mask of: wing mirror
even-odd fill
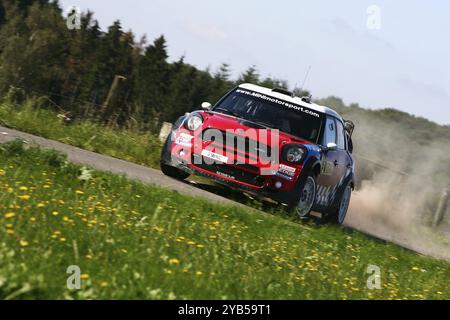
[[[328,151],[332,150],[331,151],[337,150],[337,144],[332,142],[331,142],[329,143],[328,143],[324,149],[325,152]]]
[[[201,108],[206,111],[211,110],[212,106],[212,104],[208,102],[204,102],[201,104]]]

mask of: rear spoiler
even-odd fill
[[[351,139],[353,132],[355,128],[355,125],[352,121],[348,120],[344,120],[344,126],[345,130],[348,134]]]

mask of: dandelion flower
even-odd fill
[[[84,193],[84,192],[80,190],[76,190],[76,192],[75,193],[79,195],[83,195]]]
[[[169,260],[169,264],[174,265],[179,265],[180,263],[180,261],[178,259],[174,258],[173,258]]]
[[[15,216],[15,213],[13,212],[9,212],[5,214],[4,213],[4,217],[7,219],[11,218]]]
[[[29,242],[25,240],[20,240],[20,246],[23,247],[27,247],[29,244]]]
[[[85,280],[89,279],[89,275],[87,274],[81,274],[80,277],[81,280]]]
[[[28,191],[28,187],[24,186],[20,186],[19,189],[21,191]]]
[[[17,197],[20,199],[23,200],[25,200],[25,201],[30,199],[30,195],[22,195]]]
[[[199,271],[198,272],[197,270],[196,275],[199,276],[203,275],[203,272]]]

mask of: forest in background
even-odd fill
[[[143,132],[157,133],[163,121],[172,121],[185,112],[197,109],[203,101],[215,102],[225,93],[239,83],[249,82],[269,87],[290,88],[287,81],[271,77],[262,77],[256,66],[251,66],[236,79],[232,79],[229,65],[224,63],[216,70],[201,70],[190,64],[183,57],[169,63],[166,40],[163,35],[150,42],[144,37],[139,38],[131,31],[124,31],[120,21],[116,21],[103,32],[91,11],[85,12],[82,17],[80,29],[69,30],[61,7],[57,1],[41,0],[0,0],[0,99],[14,101],[19,105],[29,98],[39,98],[39,107],[69,114],[72,119],[97,121],[104,124],[126,128],[132,126]],[[357,126],[355,133],[355,150],[362,155],[402,167],[413,157],[419,161],[426,154],[433,153],[433,161],[447,173],[450,169],[449,152],[450,125],[442,126],[426,119],[393,109],[367,110],[354,103],[347,106],[341,98],[331,97],[313,100],[318,103],[329,106],[337,110],[347,119],[353,120]],[[113,95],[109,94],[115,78],[117,85]],[[297,89],[295,93],[300,96],[310,94]]]

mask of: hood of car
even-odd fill
[[[215,112],[202,112],[201,114],[204,119],[203,126],[203,130],[208,129],[216,129],[221,131],[232,130],[234,131],[236,135],[244,135],[247,133],[254,134],[256,133],[257,140],[267,139],[267,145],[272,146],[277,142],[282,148],[283,145],[297,143],[297,144],[308,145],[312,143],[308,141],[278,130],[278,140],[273,141],[272,137],[277,138],[274,134],[275,129],[266,127],[245,119],[239,118],[233,116]]]

